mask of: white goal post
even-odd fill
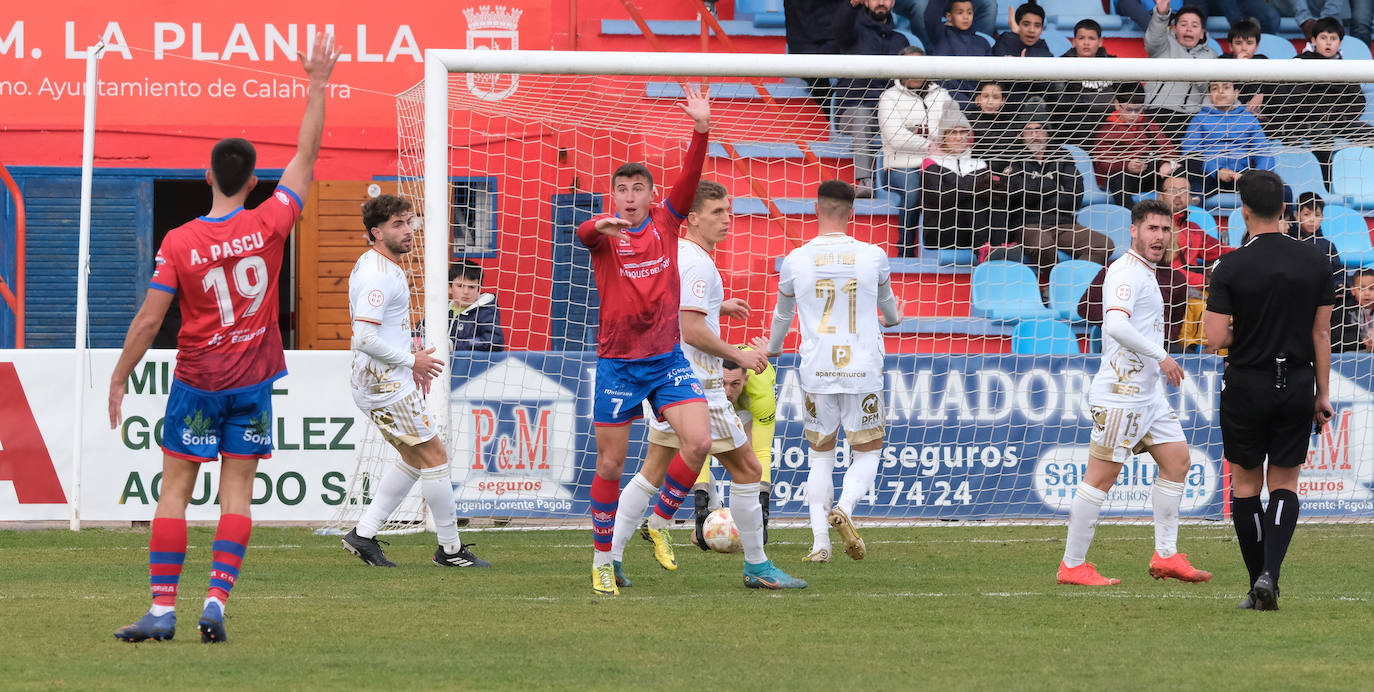
[[[402,194],[421,198],[423,259],[413,270],[428,345],[449,360],[447,270],[457,254],[451,233],[456,202],[450,178],[533,179],[546,175],[553,148],[570,169],[544,186],[604,198],[614,164],[599,160],[609,151],[650,152],[658,143],[686,140],[682,118],[618,126],[615,97],[662,102],[680,98],[675,83],[703,81],[737,95],[755,83],[760,93],[791,78],[970,80],[1008,84],[1168,82],[1258,84],[1374,84],[1374,60],[1219,60],[580,52],[471,50],[427,50],[424,83],[398,97]],[[855,514],[863,520],[914,521],[934,519],[1054,520],[1067,510],[1048,497],[1055,483],[1068,483],[1086,445],[1087,415],[1076,412],[1086,381],[1096,369],[1091,326],[1077,314],[1061,313],[1056,319],[1072,328],[1073,357],[1047,350],[1013,351],[1023,322],[980,309],[976,251],[946,262],[935,248],[923,247],[916,256],[894,261],[916,316],[889,333],[889,380],[887,413],[890,447],[875,490]],[[747,336],[762,335],[777,283],[770,264],[805,237],[816,182],[828,176],[857,180],[846,136],[794,89],[763,108],[722,107],[706,172],[725,178],[738,216],[758,219],[730,232],[757,258],[720,260],[728,291],[745,291],[753,309]],[[508,366],[551,341],[541,334],[506,354],[501,376],[514,378],[509,392],[485,384],[492,417],[526,406],[516,384],[559,379],[579,397],[564,428],[550,431],[580,460],[562,476],[513,472],[507,485],[494,461],[479,474],[499,490],[459,500],[459,515],[534,526],[584,526],[583,509],[524,512],[499,494],[562,507],[585,507],[588,457],[595,457],[586,387],[569,372],[588,380],[594,356],[549,349],[542,365]],[[1337,434],[1314,440],[1309,501],[1331,503],[1326,520],[1374,518],[1374,355],[1343,354],[1332,377],[1343,419]],[[1190,360],[1190,381],[1171,399],[1190,416],[1185,428],[1196,451],[1198,499],[1184,515],[1220,519],[1226,490],[1214,417],[1201,410],[1213,406],[1221,363],[1198,355]],[[772,461],[774,516],[803,516],[804,443],[797,439],[799,395],[789,360],[778,373],[778,436]],[[1320,187],[1332,213],[1350,211],[1341,221],[1347,231],[1374,211],[1374,177],[1363,200],[1362,181],[1343,167],[1330,172],[1330,158],[1362,160],[1366,136],[1336,131],[1334,140],[1308,147],[1326,155],[1316,181],[1294,192]],[[466,441],[482,424],[462,421],[479,403],[453,401],[450,387],[435,386],[428,401],[451,456],[483,464],[482,442]],[[504,190],[491,210],[503,234],[540,233],[552,223],[549,198]],[[877,170],[878,199],[859,206],[867,239],[886,245],[904,198],[888,191],[892,174]],[[548,328],[548,296],[529,296],[500,315],[507,330]],[[1229,247],[1244,231],[1225,207],[1208,206],[1201,227]],[[534,138],[540,133],[550,140],[529,145],[529,161],[512,161],[489,142]],[[1374,263],[1374,248],[1367,257],[1332,232],[1348,271]],[[1108,503],[1108,515],[1141,516],[1138,498],[1125,491]],[[525,77],[500,94],[478,93],[473,81],[511,76]],[[516,433],[536,436],[527,413],[516,410],[508,453],[519,443]],[[680,150],[656,162],[666,188],[675,180]],[[496,271],[492,287],[506,299],[507,283],[527,280],[507,268]],[[486,254],[488,269],[507,266],[503,255],[516,251],[503,243],[499,253]],[[580,117],[587,102],[607,107],[607,118]],[[1088,192],[1098,187],[1090,162],[1079,162]],[[360,459],[359,474],[376,473],[375,459]],[[468,358],[461,354],[451,360],[461,381]],[[479,133],[467,144],[454,136]]]

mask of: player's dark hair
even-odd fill
[[[1092,31],[1100,38],[1102,35],[1102,27],[1098,22],[1092,19],[1082,19],[1075,24],[1073,28],[1073,34],[1075,35],[1080,30],[1088,30]]]
[[[818,216],[826,216],[832,218],[847,216],[852,208],[855,200],[855,191],[853,186],[843,181],[831,179],[823,182],[818,186],[816,212]]]
[[[1138,225],[1144,222],[1147,217],[1153,215],[1160,215],[1169,219],[1173,219],[1173,213],[1169,206],[1161,200],[1157,199],[1150,199],[1140,201],[1133,206],[1131,210],[1131,221],[1132,225]]]
[[[254,146],[245,139],[235,137],[221,140],[214,145],[211,154],[211,167],[217,187],[223,195],[232,197],[240,192],[253,174],[256,162],[256,152]]]
[[[461,277],[481,283],[483,275],[483,270],[481,266],[473,262],[466,260],[460,260],[451,264],[448,273],[448,281],[451,283],[455,280]]]
[[[369,243],[376,241],[371,229],[381,226],[394,216],[410,211],[412,207],[411,202],[405,198],[397,195],[382,194],[367,200],[363,205],[362,210],[363,221]]]
[[[728,190],[721,184],[711,180],[701,180],[698,185],[696,193],[691,207],[689,212],[699,212],[704,204],[708,201],[723,200],[728,197]]]
[[[1237,188],[1243,206],[1249,209],[1257,217],[1263,219],[1274,219],[1279,217],[1283,210],[1284,186],[1280,176],[1269,170],[1253,169],[1243,172],[1237,183]]]
[[[1234,41],[1238,39],[1253,39],[1257,41],[1261,38],[1262,29],[1259,23],[1253,18],[1246,18],[1232,24],[1229,29],[1227,35],[1228,41]]]
[[[1204,30],[1207,19],[1205,14],[1199,7],[1192,5],[1184,5],[1177,11],[1173,13],[1170,19],[1170,25],[1176,24],[1179,19],[1184,15],[1191,14],[1197,17],[1200,23],[1204,24]]]
[[[1136,81],[1120,83],[1116,88],[1115,95],[1116,100],[1122,104],[1139,105],[1143,105],[1145,101],[1145,93],[1142,84]]]
[[[1324,17],[1316,21],[1312,29],[1312,35],[1314,38],[1322,33],[1334,33],[1343,40],[1345,33],[1344,27],[1339,19],[1332,17]]]
[[[725,358],[722,362],[722,369],[727,371],[742,370],[742,366],[738,363],[734,361]]]
[[[649,184],[650,188],[654,186],[653,177],[646,165],[636,162],[622,164],[612,175],[611,182],[613,189],[617,180],[621,178],[626,178],[643,177]]]
[[[1313,209],[1319,211],[1323,211],[1326,204],[1323,198],[1317,192],[1308,191],[1300,194],[1297,199],[1296,205],[1299,210],[1304,209]]]
[[[1039,16],[1043,23],[1045,19],[1045,10],[1033,1],[1021,4],[1015,9],[1014,20],[1018,25],[1027,14],[1033,14]]]

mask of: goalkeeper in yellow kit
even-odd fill
[[[768,519],[770,511],[769,497],[771,488],[771,456],[776,420],[776,370],[770,362],[762,373],[755,373],[733,361],[725,360],[722,367],[724,389],[728,400],[732,402],[744,426],[762,470],[759,501],[763,509],[764,539],[766,544]],[[711,471],[712,465],[708,459],[693,487],[695,503],[695,530],[692,535],[692,543],[703,550],[708,549],[700,538],[704,531],[704,522],[711,512],[723,506],[723,502],[716,490]],[[745,346],[739,346],[743,350],[754,350]]]

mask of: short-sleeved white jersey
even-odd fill
[[[681,281],[680,309],[704,313],[707,325],[716,336],[720,334],[720,313],[723,300],[723,281],[712,258],[700,245],[681,237],[678,241],[678,267]],[[681,344],[682,351],[704,387],[721,386],[722,368],[722,359],[693,347],[684,339]]]
[[[409,353],[412,339],[409,284],[405,272],[398,264],[374,250],[368,250],[356,262],[349,279],[349,302],[352,322],[363,321],[377,324],[382,342],[389,347]],[[351,384],[355,401],[361,408],[370,409],[385,406],[406,396],[415,389],[411,368],[401,365],[388,365],[361,351],[353,350]]]
[[[883,390],[884,341],[877,310],[879,286],[890,281],[889,259],[879,247],[842,234],[823,234],[788,254],[780,271],[779,292],[795,297],[801,336],[801,388],[810,394],[869,393]]]
[[[1155,266],[1133,251],[1129,252],[1110,264],[1106,273],[1102,293],[1104,320],[1108,311],[1122,311],[1127,317],[1130,325],[1149,341],[1163,346],[1165,338],[1162,292],[1159,287]],[[1089,390],[1090,405],[1117,408],[1144,405],[1164,396],[1159,384],[1161,371],[1159,362],[1150,356],[1127,349],[1105,333],[1102,339],[1102,355],[1099,367]]]

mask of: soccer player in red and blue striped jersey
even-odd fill
[[[295,155],[283,172],[274,195],[251,211],[242,206],[258,179],[253,175],[257,153],[248,141],[236,138],[223,139],[213,147],[207,179],[214,197],[210,213],[170,231],[159,249],[148,295],[133,321],[111,378],[108,405],[111,428],[118,428],[128,378],[152,342],[174,297],[184,320],[178,336],[178,358],[164,421],[162,483],[149,544],[150,579],[154,605],[138,622],[115,631],[116,638],[130,642],[172,639],[175,628],[174,604],[187,545],[185,511],[202,464],[223,458],[218,493],[221,515],[212,548],[210,584],[199,625],[203,643],[225,642],[224,608],[240,570],[250,536],[252,488],[259,460],[272,455],[271,385],[286,372],[278,315],[277,284],[286,241],[300,213],[321,144],[328,79],[339,56],[331,35],[316,34],[312,52],[300,60],[310,82]]]

